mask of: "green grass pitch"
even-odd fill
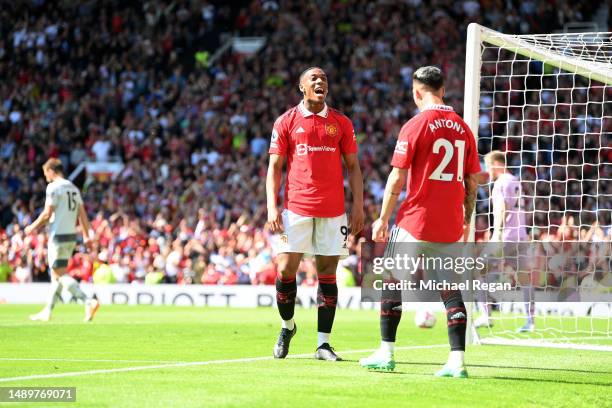
[[[434,329],[419,329],[414,326],[411,314],[405,313],[398,336],[397,367],[394,373],[366,371],[358,365],[358,360],[379,344],[377,312],[338,310],[331,343],[346,361],[336,363],[317,361],[312,358],[316,343],[316,310],[296,310],[298,333],[293,340],[288,360],[273,360],[271,354],[279,326],[276,309],[229,309],[140,306],[103,306],[92,323],[81,323],[83,308],[77,305],[58,305],[50,323],[28,322],[28,315],[38,311],[40,306],[0,305],[0,386],[77,386],[77,402],[57,404],[30,403],[29,406],[129,407],[243,407],[361,407],[399,406],[420,407],[604,407],[612,405],[612,352],[497,346],[474,346],[467,349],[466,357],[470,379],[433,378],[432,374],[445,362],[448,351],[445,325],[439,322]],[[28,406],[21,403],[6,406]]]

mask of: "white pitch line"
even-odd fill
[[[128,321],[123,321],[119,323],[113,322],[104,322],[96,321],[95,323],[78,321],[57,322],[59,321],[41,322],[33,321],[29,322],[0,323],[0,327],[25,327],[29,328],[34,327],[65,326],[88,326],[93,325],[97,326],[114,325],[155,325],[159,323],[154,322],[150,322],[136,321],[132,322]],[[167,323],[172,324],[172,321]]]
[[[181,361],[155,360],[132,360],[110,359],[88,359],[66,358],[4,358],[0,357],[0,361],[39,361],[62,362],[104,362],[115,363],[113,362],[122,363],[167,363],[171,364],[178,363],[184,363]]]
[[[73,377],[89,375],[114,373],[173,368],[222,364],[251,362],[258,361],[272,360],[273,356],[267,356],[263,357],[257,357],[219,360],[215,360],[196,362],[189,362],[165,364],[141,366],[118,368],[83,371],[60,373],[35,375],[4,378],[0,378],[0,383],[7,382],[20,381],[38,379],[56,378]],[[427,349],[444,347],[448,347],[448,344],[438,344],[436,345],[412,346],[396,347],[396,350],[423,349]],[[364,349],[360,350],[350,350],[341,352],[340,354],[352,354],[368,352],[372,352],[377,349]],[[295,358],[312,357],[313,353],[302,354],[289,356],[289,358]]]

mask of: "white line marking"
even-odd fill
[[[38,327],[61,326],[86,326],[93,325],[97,326],[114,325],[156,325],[159,323],[153,322],[134,321],[111,322],[103,322],[99,321],[91,322],[74,321],[62,322],[52,320],[48,322],[38,322],[34,321],[30,322],[1,323],[0,322],[0,327]],[[173,322],[168,322],[165,324],[173,324]]]
[[[154,360],[132,360],[110,359],[88,359],[66,358],[4,358],[0,357],[0,361],[40,361],[63,362],[104,362],[115,363],[113,362],[122,363],[167,363],[171,364],[180,363],[185,363],[182,361]]]
[[[560,349],[570,349],[594,351],[612,351],[612,345],[594,345],[570,343],[560,343],[546,342],[546,340],[513,339],[495,338],[490,339],[482,339],[480,340],[483,345],[493,345],[516,346],[536,347]]]
[[[71,377],[90,375],[149,370],[196,366],[236,363],[253,362],[258,361],[273,360],[273,356],[266,356],[264,357],[257,357],[219,360],[215,360],[196,362],[188,362],[165,364],[141,366],[118,368],[71,372],[50,374],[33,375],[16,377],[0,378],[0,382],[8,382],[29,380],[38,379]],[[438,344],[436,345],[410,346],[396,347],[396,350],[421,349],[427,349],[444,347],[448,347],[448,344]],[[363,349],[361,350],[350,350],[341,352],[340,354],[355,354],[375,351],[377,349]],[[288,356],[290,358],[295,358],[312,357],[313,353]]]

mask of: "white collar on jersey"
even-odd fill
[[[453,107],[447,105],[439,104],[432,104],[427,106],[421,111],[432,110],[439,110],[450,111],[454,111]]]
[[[308,110],[304,105],[304,101],[302,101],[298,106],[298,108],[303,117],[308,117],[314,115],[314,113]],[[327,118],[328,114],[328,108],[326,104],[325,104],[323,109],[315,115],[317,115],[321,117]]]

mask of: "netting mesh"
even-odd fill
[[[604,64],[608,64],[612,63],[612,33],[600,32],[602,33],[576,33],[517,36],[524,43],[535,49],[541,49],[562,56],[572,57],[585,62],[595,62]],[[611,68],[609,67],[599,67],[600,68]]]
[[[610,238],[612,229],[612,33],[513,36],[507,47],[503,35],[493,41],[496,45],[482,42],[478,146],[481,157],[493,150],[505,151],[508,170],[520,179],[522,189],[517,210],[525,213],[526,228],[535,249],[540,245],[561,245],[570,241],[576,256],[566,265],[554,267],[548,259],[533,263],[529,280],[537,292],[553,287],[560,290],[590,285],[604,291],[612,287]],[[544,304],[536,304],[534,332],[516,333],[527,317],[527,305],[499,303],[489,298],[492,327],[479,328],[479,338],[496,337],[506,339],[541,339],[586,342],[611,345],[611,304],[566,306],[565,315],[584,307],[587,317],[560,316]],[[489,240],[493,225],[491,197],[492,182],[479,188],[476,221],[476,240]]]

